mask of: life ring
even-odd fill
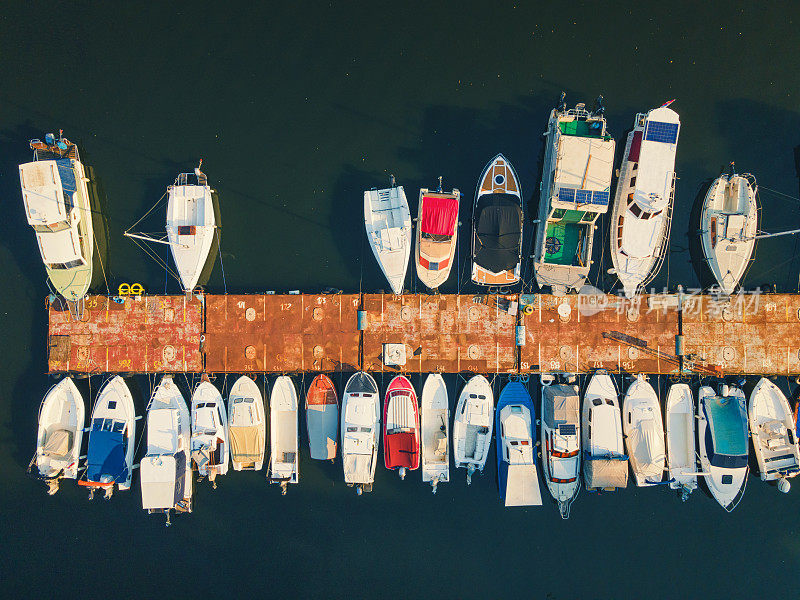
[[[118,288],[118,295],[122,296],[123,295],[129,295],[131,292],[131,285],[127,283],[121,283]]]
[[[529,304],[524,306],[522,311],[524,315],[529,315],[533,314],[534,310],[534,306]]]
[[[130,294],[135,295],[143,295],[145,291],[143,285],[139,283],[134,283],[130,285]]]

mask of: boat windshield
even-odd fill
[[[747,416],[737,397],[716,397],[704,401],[704,411],[708,424],[705,440],[709,460],[713,466],[725,468],[740,468],[747,465],[748,455],[748,443]]]
[[[498,272],[514,268],[518,264],[523,225],[523,214],[517,197],[510,194],[489,194],[480,198],[475,213],[476,224],[475,231],[475,262],[481,266],[494,272]]]

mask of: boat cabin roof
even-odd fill
[[[677,113],[669,108],[662,107],[645,114],[644,130],[634,131],[634,137],[628,159],[639,163],[636,175],[636,184],[633,199],[646,212],[657,212],[665,208],[670,198],[674,171],[678,135],[680,124]]]
[[[31,226],[44,225],[51,225],[68,220],[73,207],[72,194],[76,192],[76,182],[70,159],[59,159],[57,160],[36,161],[20,165],[19,170],[22,193],[28,222]]]
[[[615,147],[614,139],[583,137],[572,135],[561,135],[558,141],[557,156],[554,177],[552,207],[576,210],[587,210],[602,213],[607,211],[610,197],[610,189]]]
[[[143,509],[150,510],[168,509],[175,506],[183,498],[183,490],[185,466],[185,458],[181,461],[170,455],[144,457],[140,463],[140,474]]]
[[[747,416],[737,397],[714,397],[704,401],[704,411],[709,424],[709,428],[713,445],[714,454],[730,456],[746,456],[748,452],[748,431]]]
[[[543,388],[544,417],[546,425],[552,429],[556,428],[562,424],[572,424],[577,425],[579,421],[579,398],[572,386],[561,384],[548,386]]]
[[[151,409],[147,412],[147,454],[171,454],[177,451],[178,447],[178,435],[179,417],[178,410],[174,408],[161,408]]]
[[[591,451],[592,455],[602,455],[609,454],[620,455],[624,453],[622,445],[622,433],[619,412],[610,399],[602,399],[596,398],[591,401],[590,410],[590,428]]]

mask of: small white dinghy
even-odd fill
[[[392,184],[390,188],[378,190],[374,189],[364,192],[364,215],[366,234],[373,252],[395,295],[402,294],[412,245],[412,235],[411,216],[406,196],[402,186],[396,186],[392,176]]]
[[[433,493],[436,494],[438,483],[449,482],[449,408],[447,388],[442,375],[438,374],[429,374],[422,389],[421,406],[422,453],[422,481],[431,483]]]
[[[166,525],[170,526],[170,511],[183,512],[191,512],[192,484],[192,476],[190,450],[191,440],[190,413],[182,394],[171,375],[164,375],[161,381],[154,391],[147,410],[147,445],[146,456],[140,461],[140,477],[143,508],[150,514],[157,513],[166,513]]]
[[[216,489],[216,476],[227,474],[229,459],[229,446],[227,420],[227,415],[222,396],[215,386],[211,384],[207,376],[203,375],[200,383],[192,394],[191,409],[192,428],[191,449],[192,459],[198,470],[200,477],[207,477]]]
[[[665,436],[659,400],[654,389],[641,373],[629,387],[623,402],[623,426],[631,467],[637,486],[650,486],[662,482],[665,466]]]
[[[541,391],[541,409],[540,413],[541,425],[540,441],[542,449],[542,466],[543,474],[549,490],[558,506],[561,517],[566,520],[569,516],[571,504],[579,492],[581,483],[580,478],[580,400],[576,386],[564,384],[543,383]]]
[[[699,454],[702,470],[708,489],[721,506],[728,512],[732,511],[739,503],[745,491],[749,469],[748,462],[748,424],[744,393],[739,388],[722,384],[719,395],[710,387],[706,386],[701,387],[698,393],[698,422],[697,427]]]
[[[739,175],[732,173],[720,175],[711,185],[704,200],[701,216],[701,243],[705,258],[712,273],[716,279],[723,294],[730,295],[734,293],[750,261],[755,247],[758,224],[757,186],[755,178],[749,174]]]
[[[349,378],[344,390],[341,413],[341,439],[344,480],[349,487],[355,486],[357,495],[372,491],[377,461],[378,449],[380,441],[380,403],[377,384],[372,376],[365,372],[357,372]]]
[[[280,376],[275,381],[270,398],[270,462],[269,477],[270,483],[279,483],[282,495],[286,495],[288,483],[297,484],[299,477],[298,448],[299,431],[298,418],[298,398],[293,382],[289,376]]]
[[[749,404],[749,427],[762,481],[778,480],[778,489],[785,493],[789,491],[790,485],[788,479],[796,476],[800,470],[800,452],[795,434],[795,425],[789,402],[781,390],[771,381],[762,377],[751,393]]]
[[[667,464],[670,488],[681,491],[681,498],[684,502],[692,492],[697,488],[697,470],[695,434],[695,411],[692,391],[688,384],[682,383],[677,383],[670,386],[667,397],[666,406],[666,422]]]
[[[613,491],[627,486],[628,470],[628,458],[624,451],[623,436],[617,390],[611,377],[605,370],[598,370],[593,374],[585,391],[582,413],[582,445],[584,453],[584,482],[587,490]]]
[[[216,230],[216,224],[213,205],[212,190],[208,184],[206,176],[200,169],[202,161],[193,174],[185,173],[180,174],[173,185],[168,188],[168,203],[166,223],[166,230],[172,253],[184,292],[190,292],[195,288],[208,258]]]
[[[89,498],[91,499],[96,489],[103,489],[107,500],[111,498],[115,484],[120,491],[130,489],[135,447],[136,419],[134,402],[130,390],[121,376],[115,376],[107,381],[98,394],[92,414],[92,422],[90,430],[85,478],[79,481],[79,485],[90,488]]]
[[[263,397],[257,384],[248,376],[242,375],[231,388],[228,399],[228,428],[230,440],[231,461],[235,471],[248,470],[260,471],[263,466],[266,438],[266,421]]]
[[[36,453],[27,470],[47,485],[49,496],[58,492],[60,479],[76,479],[79,467],[80,453],[85,422],[85,408],[84,401],[72,378],[66,377],[50,388],[39,409]]]
[[[483,472],[491,443],[494,423],[494,397],[491,386],[483,375],[475,375],[466,384],[460,393],[453,424],[453,441],[455,468],[467,468],[467,485],[471,483],[472,474],[477,470]]]

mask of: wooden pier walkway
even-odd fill
[[[710,296],[682,296],[670,295],[641,296],[632,302],[615,296],[485,295],[385,295],[381,294],[231,295],[88,297],[82,321],[71,320],[69,312],[56,304],[49,306],[48,365],[49,373],[252,372],[280,373],[326,371],[515,373],[585,372],[602,367],[613,372],[674,374],[691,369],[706,373],[781,375],[800,375],[800,295],[743,295],[720,301]]]

